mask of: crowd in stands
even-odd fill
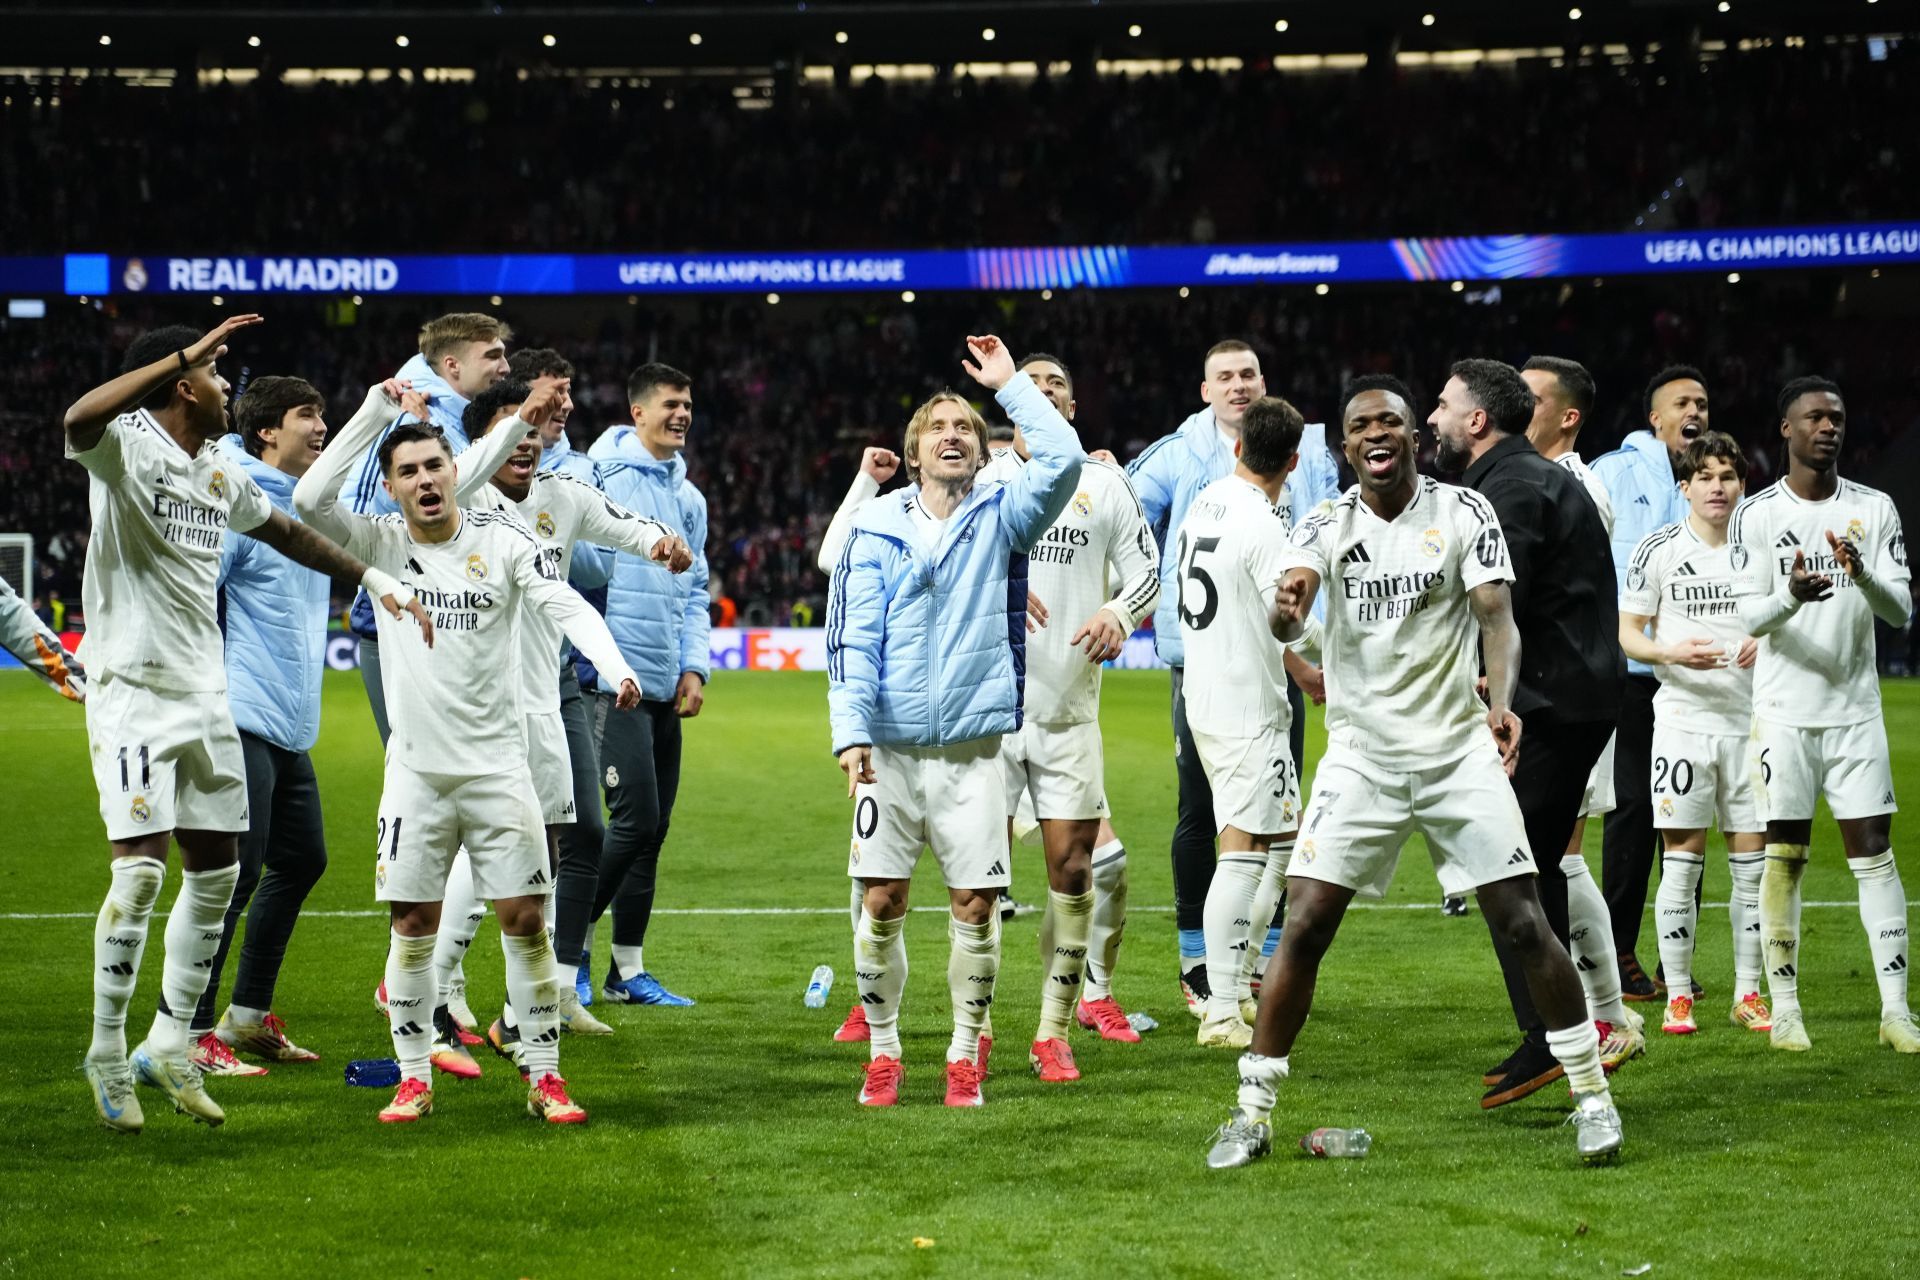
[[[1871,483],[1892,439],[1920,420],[1920,389],[1910,356],[1920,345],[1920,320],[1862,298],[1837,304],[1832,279],[1755,275],[1739,286],[1702,278],[1507,285],[1491,294],[1424,287],[1339,288],[1324,298],[1304,290],[1196,290],[1185,300],[1165,291],[1008,296],[944,295],[906,304],[894,298],[681,301],[665,307],[628,305],[624,299],[516,302],[497,309],[516,329],[514,346],[554,345],[577,364],[572,442],[584,449],[607,427],[628,421],[623,381],[636,363],[660,358],[694,374],[695,422],[686,456],[709,502],[713,595],[744,624],[817,623],[826,586],[814,563],[819,539],[868,443],[897,447],[910,410],[934,388],[963,385],[960,334],[992,331],[1065,358],[1075,378],[1079,430],[1088,448],[1111,448],[1124,462],[1200,407],[1201,353],[1222,336],[1247,337],[1263,354],[1270,391],[1292,398],[1313,422],[1337,417],[1339,387],[1358,373],[1393,371],[1410,381],[1424,413],[1453,359],[1474,353],[1519,362],[1539,352],[1584,360],[1599,381],[1599,406],[1579,446],[1592,459],[1644,422],[1640,395],[1651,371],[1678,360],[1707,371],[1714,425],[1749,445],[1756,489],[1777,474],[1776,392],[1787,377],[1819,371],[1844,386],[1853,418],[1842,469]],[[60,413],[78,391],[103,379],[138,328],[164,321],[210,322],[204,303],[152,301],[125,307],[60,303],[44,320],[0,322],[0,530],[33,533],[41,556],[41,594],[76,602],[88,521],[85,473],[61,457]],[[390,375],[410,356],[418,322],[456,304],[390,297],[351,312],[309,300],[263,299],[269,323],[246,333],[222,371],[239,388],[259,374],[300,374],[330,395],[329,423],[341,426],[374,380]],[[1898,291],[1893,277],[1861,283]]]
[[[806,248],[867,249],[998,244],[1216,242],[1476,233],[1631,230],[1634,225],[1734,226],[1911,216],[1920,165],[1902,141],[1920,134],[1919,48],[1820,44],[1723,53],[1706,62],[1671,49],[1649,65],[1530,61],[1508,69],[1287,72],[1256,62],[1240,72],[1097,76],[1085,64],[1063,77],[795,83],[743,110],[729,79],[588,80],[489,67],[467,82],[408,80],[292,87],[270,73],[251,82],[140,87],[105,76],[39,84],[0,80],[0,240],[7,252],[352,253],[599,249],[650,251]]]

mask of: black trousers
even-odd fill
[[[588,928],[612,905],[615,945],[643,945],[653,906],[660,854],[667,834],[680,777],[682,748],[681,722],[672,702],[643,700],[634,711],[622,712],[614,708],[614,694],[599,693],[595,710],[599,731],[599,756],[604,775],[609,816]]]
[[[1649,880],[1658,857],[1658,837],[1654,828],[1651,795],[1652,741],[1654,722],[1653,698],[1660,685],[1651,676],[1629,675],[1624,685],[1622,710],[1615,750],[1614,775],[1616,808],[1605,816],[1601,884],[1611,917],[1616,951],[1622,955],[1635,951],[1647,900]]]
[[[196,1035],[212,1029],[217,1021],[220,980],[241,913],[247,912],[247,925],[230,1002],[245,1008],[271,1010],[278,976],[302,905],[327,867],[322,811],[315,773],[307,753],[288,751],[243,731],[240,735],[244,758],[251,826],[238,840],[239,874],[224,921],[222,939],[211,963],[207,986],[190,1024]]]
[[[1210,785],[1187,723],[1183,697],[1183,668],[1171,668],[1172,720],[1175,738],[1178,791],[1178,809],[1171,849],[1177,930],[1202,930],[1204,905],[1216,863],[1215,842],[1217,834]],[[1298,687],[1289,680],[1288,695],[1292,713],[1289,738],[1296,771],[1303,757],[1305,699]],[[1278,913],[1273,923],[1281,922]]]
[[[602,815],[599,756],[592,725],[593,705],[581,692],[573,665],[568,661],[561,674],[561,711],[571,759],[576,823],[560,827],[559,846],[560,861],[556,883],[556,925],[554,943],[558,960],[570,965],[578,964],[590,928],[606,830]]]
[[[384,748],[391,734],[384,694],[377,639],[370,637],[360,637],[358,643],[359,672],[368,696],[377,731]]]
[[[1525,823],[1529,849],[1537,869],[1538,892],[1546,918],[1556,938],[1566,946],[1569,930],[1567,881],[1560,867],[1581,809],[1587,780],[1615,726],[1609,721],[1558,723],[1535,714],[1524,726],[1518,763],[1512,783]],[[1524,973],[1499,930],[1489,926],[1517,1023],[1528,1038],[1544,1041],[1545,1027],[1530,996]]]

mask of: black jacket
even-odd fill
[[[1501,439],[1465,470],[1462,483],[1486,496],[1496,510],[1508,544],[1515,576],[1512,591],[1513,610],[1522,645],[1518,687],[1512,707],[1516,715],[1569,723],[1618,719],[1626,667],[1618,639],[1617,588],[1609,538],[1594,503],[1574,474],[1541,455],[1523,435]]]

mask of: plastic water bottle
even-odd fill
[[[401,1077],[399,1065],[395,1059],[353,1060],[345,1066],[345,1080],[347,1084],[362,1087],[384,1088],[397,1086]]]
[[[829,966],[821,963],[813,972],[804,997],[804,1005],[809,1008],[823,1008],[827,1003],[834,980],[834,970]]]
[[[1142,1011],[1128,1014],[1127,1019],[1135,1032],[1143,1034],[1158,1029],[1159,1023],[1148,1014]]]
[[[1321,1127],[1302,1137],[1299,1143],[1301,1149],[1316,1157],[1339,1158],[1365,1158],[1370,1151],[1371,1138],[1365,1129],[1354,1129]]]

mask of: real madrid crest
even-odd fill
[[[1072,500],[1072,508],[1079,516],[1086,517],[1091,516],[1091,501],[1089,495],[1084,491],[1079,491]]]
[[[1421,544],[1422,551],[1429,557],[1438,557],[1444,549],[1444,539],[1438,529],[1429,529],[1422,535]]]
[[[484,581],[488,575],[488,569],[484,559],[476,553],[469,556],[466,568],[466,576],[473,581]]]
[[[224,499],[226,495],[226,480],[223,470],[215,469],[211,474],[209,482],[209,488],[213,497],[217,499]]]
[[[136,795],[131,802],[130,815],[134,821],[144,824],[151,819],[151,811],[144,795]]]
[[[1866,533],[1863,522],[1857,517],[1850,520],[1846,532],[1846,539],[1857,547],[1865,541]]]
[[[542,537],[549,539],[555,538],[556,533],[556,524],[550,512],[541,511],[536,517],[535,528]]]

